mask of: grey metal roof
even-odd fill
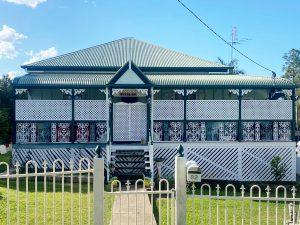
[[[275,80],[270,77],[255,76],[245,75],[180,75],[148,75],[148,79],[152,82],[153,85],[166,86],[179,86],[177,85],[188,86],[244,86],[242,87],[251,86],[268,86],[272,87],[273,85],[287,87],[294,87],[293,83],[289,80],[284,78],[275,78]]]
[[[202,59],[171,50],[165,48],[132,38],[126,38],[92,47],[44,60],[21,66],[24,68],[45,67],[49,68],[54,67],[122,67],[127,61],[132,60],[138,67],[169,68],[179,68],[183,67],[200,68],[209,68],[207,67],[227,68],[227,67],[219,63],[207,61]]]
[[[25,86],[47,86],[51,85],[56,86],[88,86],[92,85],[103,86],[107,84],[114,75],[112,74],[85,73],[52,73],[50,74],[28,74],[14,79],[14,85]]]
[[[264,77],[240,75],[179,75],[177,74],[173,75],[167,74],[169,75],[146,75],[147,77],[154,86],[214,86],[219,87],[224,86],[228,87],[232,86],[237,87],[237,86],[248,87],[268,87],[277,86],[289,88],[294,87],[294,84],[289,80],[282,78],[276,78],[275,80],[269,77]],[[64,87],[69,86],[105,86],[115,76],[112,74],[88,73],[48,73],[46,74],[29,74],[14,79],[14,86],[35,86],[37,87],[42,86],[60,86]]]

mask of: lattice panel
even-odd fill
[[[184,118],[184,101],[182,100],[154,100],[153,103],[153,116],[154,120],[183,120]]]
[[[62,121],[71,120],[72,118],[72,101],[68,100],[16,100],[16,120],[19,121],[33,120],[38,121],[53,120],[58,121]]]
[[[135,141],[141,141],[142,139],[146,140],[147,134],[147,105],[143,103],[135,103],[130,105],[130,114],[131,112],[130,119],[131,117],[130,126],[130,140]]]
[[[282,179],[285,181],[295,181],[296,177],[296,160],[295,143],[276,143],[271,147],[267,144],[259,143],[259,145],[255,145],[258,147],[249,147],[245,146],[242,150],[242,174],[243,180],[248,181],[269,181],[274,180],[270,170],[270,165],[269,167],[270,162],[274,156],[279,156],[283,159],[283,163],[287,164],[287,169],[286,176]]]
[[[154,158],[161,158],[165,159],[162,165],[161,171],[162,175],[162,177],[167,178],[174,177],[175,165],[175,157],[177,154],[177,148],[176,150],[177,145],[165,145],[167,144],[157,145],[155,143],[153,151]],[[155,165],[154,166],[155,173],[157,173],[157,169]]]
[[[281,143],[272,143],[265,142],[261,143],[193,143],[191,144],[183,143],[184,153],[188,160],[192,160],[197,162],[202,170],[204,179],[234,180],[245,181],[272,181],[273,177],[271,173],[269,163],[272,158],[277,155],[281,156],[288,167],[284,181],[295,181],[296,177],[296,164],[295,143],[291,142]],[[162,167],[162,177],[170,177],[174,176],[174,161],[177,153],[176,150],[178,143],[154,143],[154,157],[164,158],[165,160]]]
[[[89,121],[102,120],[106,120],[107,118],[107,110],[106,101],[104,100],[75,100],[74,105],[74,112],[75,120],[85,120]]]
[[[147,105],[143,103],[135,103],[131,104],[125,103],[117,103],[113,105],[113,141],[141,141],[142,139],[146,140],[147,136]]]
[[[117,103],[115,104],[113,104],[113,140],[116,141],[128,141],[130,137],[129,125],[130,123],[130,111],[129,104]]]
[[[187,119],[190,120],[238,120],[239,116],[239,104],[238,100],[188,100],[187,103]]]
[[[245,120],[292,120],[292,100],[243,100],[242,103],[242,119]]]
[[[211,148],[206,145],[201,145],[194,144],[196,145],[190,145],[186,146],[187,156],[188,159],[197,162],[198,166],[200,164],[204,179],[219,179],[234,180],[238,180],[238,175],[239,171],[238,170],[238,147],[234,147],[226,145],[217,145]]]

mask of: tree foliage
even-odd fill
[[[239,69],[238,60],[236,59],[232,59],[231,61],[227,62],[221,58],[219,56],[218,59],[219,63],[220,63],[225,66],[233,67],[233,71],[231,72],[234,74],[245,74],[245,71],[241,69]]]
[[[296,83],[299,83],[300,81],[300,50],[296,49],[291,49],[289,52],[284,54],[283,59],[285,60],[283,68],[284,73],[284,77],[293,81]]]
[[[0,145],[3,144],[7,144],[11,142],[12,131],[12,127],[13,101],[13,93],[12,80],[7,76],[3,76],[0,80]]]
[[[284,177],[286,173],[287,169],[287,168],[286,164],[282,162],[282,158],[279,156],[274,156],[271,161],[270,164],[271,169],[271,173],[272,173],[276,182],[281,181]]]

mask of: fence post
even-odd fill
[[[184,156],[183,155],[183,148],[181,144],[178,148],[178,156],[175,157],[175,189],[176,193],[175,206],[175,225],[185,225],[186,223],[186,202],[187,198],[186,191],[186,160]]]
[[[103,225],[104,223],[104,159],[95,157],[94,159],[94,163],[93,184],[94,206],[94,225]]]

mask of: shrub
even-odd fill
[[[274,156],[271,161],[270,164],[271,169],[271,173],[273,174],[275,181],[279,182],[280,181],[282,180],[286,173],[287,169],[287,168],[286,164],[282,162],[282,158],[279,156]]]
[[[0,141],[0,145],[6,145],[10,143],[11,141],[11,125],[10,110],[8,109],[0,109]]]
[[[144,180],[145,189],[146,188],[151,188],[151,181],[152,183],[151,179],[146,177]]]

